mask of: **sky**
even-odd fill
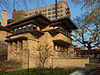
[[[17,10],[21,10],[21,9],[25,11],[31,10],[34,9],[41,7],[43,7],[49,5],[55,4],[55,0],[15,0],[15,5],[15,7],[13,2],[14,0],[7,0],[10,2],[9,9],[3,8],[1,9],[0,7],[0,14],[1,14],[1,10],[6,10],[8,13],[8,19],[11,19],[12,15],[12,12],[14,8]],[[72,20],[77,16],[80,16],[83,12],[80,7],[82,5],[77,5],[73,4],[70,0],[65,0],[68,2],[68,6],[69,6],[71,12]],[[0,22],[1,20],[1,15],[0,16]],[[58,0],[56,1],[60,1],[62,0]],[[27,2],[24,2],[25,1]]]
[[[14,5],[14,2],[13,2],[14,0],[8,0],[8,2],[10,2],[10,4],[9,7],[7,8],[4,7],[4,8],[0,8],[0,14],[1,14],[1,12],[2,10],[6,10],[8,12],[8,19],[11,19],[12,18],[12,13],[14,8],[15,8],[16,10],[24,10],[24,11],[28,11],[28,10],[36,9],[36,8],[44,7],[44,6],[52,5],[52,4],[55,4],[55,0],[15,0],[15,5]],[[75,17],[80,16],[84,12],[81,10],[81,5],[76,5],[69,0],[66,0],[68,4],[68,6],[69,6],[71,13],[71,18],[73,20]],[[0,21],[1,21],[1,15],[0,15]],[[77,44],[76,42],[73,42],[74,44]],[[57,1],[61,1],[61,0],[57,0]],[[24,2],[24,1],[26,1]],[[9,9],[8,8],[9,8]]]

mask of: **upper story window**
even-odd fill
[[[38,11],[36,11],[35,14],[38,14]]]
[[[51,17],[52,16],[48,16],[49,20]]]
[[[31,24],[28,25],[28,30],[31,30]]]
[[[52,10],[50,9],[49,7],[48,11]]]
[[[55,18],[56,16],[57,15],[53,15],[52,18]]]
[[[37,30],[37,26],[35,25],[33,25],[33,30]]]
[[[31,15],[32,15],[32,13],[28,14]]]
[[[53,14],[57,12],[53,11],[52,14]]]
[[[59,11],[62,12],[62,10]]]
[[[59,7],[56,8],[59,9]]]
[[[48,15],[52,14],[50,13],[52,12],[48,12]]]
[[[23,31],[26,31],[26,26],[23,26]]]
[[[59,7],[62,8],[62,6]]]
[[[21,27],[20,28],[19,26],[18,31],[21,32]]]
[[[63,14],[60,14],[60,16],[63,16]]]
[[[15,29],[14,30],[14,34],[18,33],[17,32],[17,28]]]
[[[69,31],[68,33],[67,31],[67,36],[70,37],[71,36]]]
[[[55,10],[55,7],[53,7],[52,10]]]
[[[43,12],[41,11],[40,9],[39,13]]]
[[[43,8],[43,12],[46,12],[48,10],[44,9]]]
[[[56,29],[60,27],[56,26],[53,28]]]
[[[24,16],[28,16],[28,14],[24,14]]]
[[[48,13],[43,14],[46,16],[47,14]]]

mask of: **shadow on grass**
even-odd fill
[[[30,69],[29,71],[29,75],[68,75],[74,71],[70,70],[58,69],[46,68],[42,69],[44,68],[33,68],[35,69]],[[27,73],[28,73],[26,69],[21,69],[23,70],[19,70],[9,71],[0,71],[0,75],[27,75]]]

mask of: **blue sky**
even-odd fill
[[[23,9],[25,11],[34,9],[45,6],[55,4],[55,0],[24,0],[27,2],[23,2],[23,0],[15,0],[15,5],[16,3],[15,8],[16,9],[18,10]],[[76,16],[80,16],[82,12],[83,12],[80,8],[81,5],[75,5],[69,0],[65,0],[67,1],[71,12],[72,18],[73,20]],[[14,7],[13,2],[13,0],[10,0],[11,5],[10,3],[9,9],[4,8],[2,8],[8,12],[8,18],[9,20],[12,16],[12,12],[14,8],[12,7]],[[0,9],[0,14],[1,14],[1,10],[3,9]],[[0,21],[1,19],[1,15],[0,16]],[[62,1],[60,0],[59,0],[57,1]]]
[[[55,4],[55,0],[24,0],[27,2],[23,2],[23,0],[15,0],[15,4],[16,4],[15,7],[16,10],[21,10],[21,9],[25,11],[26,11],[38,8],[50,5]],[[68,3],[69,8],[70,8],[72,20],[77,16],[80,16],[83,12],[80,7],[81,7],[81,5],[77,5],[73,4],[70,0],[66,0]],[[9,9],[4,8],[2,8],[8,12],[8,19],[11,19],[12,15],[12,12],[14,8],[13,2],[14,0],[7,0],[11,2],[10,3]],[[2,10],[0,7],[0,14],[1,14],[1,10]],[[1,20],[1,15],[0,16],[0,22]],[[77,42],[76,43],[74,42],[72,43],[76,44]],[[60,1],[62,0],[58,0],[56,1]]]

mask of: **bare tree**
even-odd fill
[[[44,68],[44,66],[47,60],[50,56],[53,56],[52,52],[52,48],[51,50],[52,46],[50,46],[47,44],[43,45],[41,45],[36,49],[39,53],[38,56],[37,56],[42,65],[42,68]]]

